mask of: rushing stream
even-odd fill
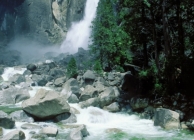
[[[69,105],[79,110],[80,114],[76,114],[77,119],[77,123],[68,125],[85,124],[90,135],[83,139],[87,140],[193,140],[194,138],[193,134],[189,131],[185,130],[173,130],[169,131],[165,130],[160,127],[155,127],[152,120],[141,119],[136,115],[130,115],[124,112],[116,113],[112,113],[108,112],[96,107],[90,107],[83,109],[80,108],[78,104],[71,104]],[[50,122],[35,122],[34,124],[41,126],[47,125],[57,127],[59,131],[58,135],[55,139],[63,140],[67,138],[68,132],[71,130],[65,125],[61,124],[57,124]],[[22,73],[25,69],[15,70],[14,72],[14,68],[6,68],[3,75],[4,79],[8,80],[12,72],[17,73]],[[8,105],[0,106],[0,109],[4,111],[15,108],[16,111],[21,108],[21,103],[14,105]],[[26,135],[26,139],[30,138],[31,135],[29,133],[31,130],[25,130],[20,127],[25,122],[16,122],[16,129],[22,130]],[[53,90],[47,87],[40,87],[31,87],[34,89],[29,92],[32,98],[38,89],[43,88],[49,90]],[[8,130],[10,129],[4,129],[4,134],[6,134],[14,129]],[[40,130],[32,130],[38,132]]]
[[[90,107],[83,109],[80,108],[78,104],[71,104],[69,105],[79,110],[80,114],[76,114],[77,119],[77,123],[68,125],[82,124],[86,125],[87,130],[91,134],[83,140],[194,140],[194,136],[190,131],[184,130],[173,130],[169,131],[165,130],[160,127],[155,127],[152,120],[141,119],[136,115],[130,115],[124,112],[116,113],[112,113],[108,112],[96,107]],[[87,48],[89,40],[89,36],[91,31],[90,27],[92,19],[95,17],[96,8],[99,0],[87,0],[85,11],[85,15],[83,20],[77,23],[74,23],[68,33],[66,38],[61,47],[62,50],[67,50],[71,53],[76,52],[79,47],[83,47]],[[42,126],[46,125],[51,126],[57,127],[59,131],[58,135],[55,139],[65,140],[70,130],[67,126],[57,123],[57,124],[50,122],[36,122],[33,123]],[[8,81],[10,77],[17,73],[22,74],[26,68],[16,69],[10,67],[6,68],[2,76],[5,81]],[[0,109],[8,113],[12,112],[14,109],[17,110],[21,109],[21,103],[14,105],[1,105]],[[16,122],[16,126],[14,129],[18,129],[24,131],[27,140],[32,136],[29,133],[31,130],[25,130],[20,127],[25,122]],[[47,87],[41,87],[35,86],[29,92],[31,97],[33,97],[38,89],[43,88],[49,90],[53,90]],[[5,135],[13,129],[3,129]],[[38,132],[40,130],[32,130]],[[16,86],[19,88],[21,86]]]

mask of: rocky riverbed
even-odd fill
[[[49,56],[50,60],[45,59],[45,62],[34,63],[11,67],[1,66],[0,91],[0,135],[2,140],[15,139],[21,140],[24,139],[66,139],[70,140],[85,139],[100,139],[104,140],[111,139],[119,140],[132,139],[175,139],[188,140],[193,139],[193,132],[188,130],[194,128],[193,118],[186,119],[184,112],[173,109],[165,108],[165,104],[154,102],[148,98],[135,96],[126,99],[126,94],[130,94],[127,89],[131,89],[130,82],[126,87],[126,82],[131,80],[125,77],[131,78],[130,72],[122,73],[114,71],[105,73],[101,75],[96,74],[93,70],[85,70],[83,62],[87,60],[87,51],[80,48],[78,52],[74,56],[80,69],[79,74],[76,78],[67,78],[66,73],[66,67],[72,55],[62,54],[55,57]],[[173,101],[179,103],[178,99]]]

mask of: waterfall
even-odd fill
[[[99,0],[87,0],[85,9],[84,18],[80,22],[74,23],[72,25],[70,29],[67,34],[66,38],[63,42],[61,46],[61,50],[64,52],[74,53],[77,52],[79,47],[86,49],[88,48],[90,34],[91,32],[91,28],[90,28],[92,20],[94,19],[98,3]]]

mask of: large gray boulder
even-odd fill
[[[69,104],[66,101],[65,97],[54,91],[42,89],[38,90],[34,97],[24,101],[22,104],[23,110],[32,115],[35,117],[42,119],[45,118],[51,118],[57,115],[67,112],[69,112],[70,108]]]
[[[19,130],[14,130],[10,132],[5,135],[2,140],[25,140],[25,133],[23,131]]]
[[[25,77],[21,74],[17,74],[13,75],[10,79],[9,77],[9,81],[15,84],[20,84],[21,82],[25,82],[26,81]]]
[[[91,98],[98,97],[98,93],[97,89],[90,85],[87,85],[83,91],[82,91],[79,99],[80,103],[82,101],[84,101]]]
[[[84,73],[83,77],[85,86],[86,85],[92,85],[94,82],[96,78],[96,77],[93,71],[89,70],[88,70]]]
[[[7,129],[11,129],[15,126],[15,122],[12,118],[8,116],[8,114],[2,111],[0,111],[0,126]]]
[[[73,78],[72,78],[65,82],[64,86],[63,84],[63,89],[62,94],[64,91],[64,93],[68,92],[72,92],[71,93],[76,95],[78,98],[80,95],[80,88],[79,84],[77,80]]]
[[[169,130],[172,129],[179,129],[180,127],[179,113],[176,112],[168,109],[162,108],[157,108],[155,112],[154,119],[154,125],[156,126],[160,126],[164,128]]]
[[[11,87],[0,91],[0,104],[14,104],[19,102],[30,98],[30,94],[29,94],[28,90],[14,87]]]
[[[99,96],[100,101],[100,105],[103,109],[103,107],[109,105],[114,102],[115,98],[116,98],[115,94],[114,89],[113,87],[108,87],[105,89],[106,90],[102,92]]]
[[[46,85],[48,81],[46,76],[45,75],[41,75],[33,74],[32,77],[33,82],[37,83],[39,87],[40,86],[45,86]]]

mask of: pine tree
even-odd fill
[[[94,70],[97,74],[102,75],[103,71],[101,64],[99,60],[98,59],[95,63],[94,68]]]
[[[78,74],[77,66],[76,63],[76,59],[75,61],[74,57],[72,57],[69,62],[67,68],[67,77],[70,78],[76,78]]]
[[[100,61],[103,66],[107,66],[112,69],[115,65],[122,66],[123,66],[125,62],[129,62],[131,58],[129,53],[130,43],[130,39],[127,33],[123,30],[122,26],[118,25],[116,13],[113,7],[114,7],[112,1],[113,0],[100,0],[97,9],[97,13],[96,17],[93,22],[92,27],[92,32],[91,36],[92,42],[90,49],[97,57]]]

